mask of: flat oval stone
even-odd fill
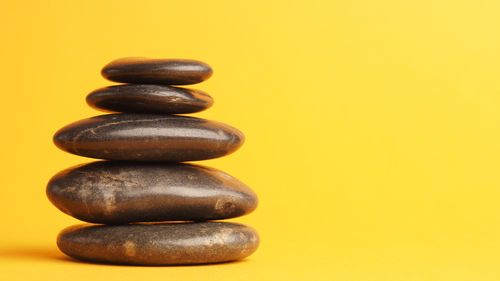
[[[104,66],[101,72],[102,76],[107,79],[116,82],[126,83],[145,84],[183,85],[193,84],[201,82],[209,78],[213,72],[210,66],[200,61],[184,59],[155,59],[139,57],[130,57],[117,59]]]
[[[57,132],[53,139],[56,146],[67,152],[87,157],[112,160],[151,161],[159,161],[176,162],[202,160],[219,157],[233,152],[239,148],[244,141],[244,135],[236,129],[223,123],[192,117],[182,116],[123,113],[97,116],[81,120],[66,126]]]
[[[259,242],[259,236],[253,228],[241,224],[224,222],[205,222],[203,223],[175,223],[153,224],[115,225],[77,225],[64,229],[57,238],[57,245],[62,252],[72,257],[83,260],[97,262],[120,264],[147,265],[161,265],[200,264],[226,262],[241,259],[250,255],[257,249]]]
[[[211,96],[200,90],[191,89],[160,85],[155,85],[127,84],[125,85],[117,85],[98,89],[92,92],[87,96],[86,101],[90,106],[99,110],[114,112],[147,113],[170,114],[179,114],[192,113],[202,111],[212,106],[213,100]]]
[[[49,181],[47,188],[47,195],[51,202],[63,212],[81,220],[94,223],[117,224],[136,222],[171,221],[199,221],[224,219],[236,217],[249,213],[257,207],[258,200],[256,194],[247,186],[235,178],[219,170],[199,165],[175,163],[170,164],[162,163],[129,162],[117,161],[98,161],[82,165],[76,166],[60,172]]]

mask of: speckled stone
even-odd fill
[[[259,242],[258,233],[252,228],[241,224],[222,222],[205,222],[203,223],[176,223],[154,224],[114,225],[77,225],[65,229],[58,235],[57,244],[60,250],[71,257],[88,261],[121,264],[146,265],[170,265],[216,263],[237,260],[247,257],[257,249]]]
[[[151,161],[165,161],[176,162],[201,160],[219,157],[233,152],[239,148],[244,141],[244,135],[236,129],[223,123],[193,117],[162,115],[124,113],[126,114],[115,114],[103,115],[81,120],[71,124],[59,130],[55,135],[53,139],[56,146],[67,152],[87,157],[112,160]]]
[[[130,57],[117,59],[109,63],[102,69],[101,74],[107,79],[112,81],[125,83],[146,84],[181,85],[195,84],[203,81],[209,78],[213,72],[209,65],[199,61],[183,59],[157,59],[138,57]]]
[[[47,187],[47,194],[51,202],[63,212],[83,221],[108,224],[116,224],[136,222],[171,221],[196,221],[226,219],[243,215],[251,212],[256,208],[258,200],[256,194],[247,186],[235,178],[219,170],[203,166],[190,164],[176,164],[111,161],[100,161],[73,167],[60,172],[51,179]]]
[[[171,114],[179,114],[192,113],[202,111],[212,106],[213,100],[211,96],[200,90],[158,85],[125,84],[127,85],[117,85],[98,89],[92,92],[87,96],[86,100],[89,105],[96,109],[111,112],[148,113]]]

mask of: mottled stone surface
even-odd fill
[[[53,140],[57,147],[67,152],[87,157],[112,160],[153,161],[190,161],[201,160],[219,157],[233,152],[241,146],[244,140],[244,135],[236,129],[223,123],[193,117],[145,114],[134,114],[128,113],[103,115],[81,120],[71,124],[59,130],[55,135]]]
[[[213,105],[213,100],[211,96],[200,90],[158,85],[125,84],[127,85],[117,85],[98,89],[90,93],[86,99],[87,103],[92,107],[100,110],[112,112],[150,113],[170,114],[181,114],[198,112],[206,109]]]
[[[77,225],[65,229],[58,235],[57,244],[60,250],[71,257],[84,260],[98,262],[122,264],[149,265],[167,265],[216,263],[237,260],[247,257],[255,251],[259,243],[258,233],[251,227],[235,223],[219,222],[205,222],[203,223],[178,223],[156,224],[113,225]]]
[[[225,219],[239,216],[249,213],[256,208],[258,199],[255,193],[247,186],[235,178],[219,170],[203,166],[190,164],[143,163],[139,162],[107,161],[99,161],[70,168],[60,172],[51,179],[47,187],[47,194],[51,202],[62,211],[80,220],[96,223],[115,224],[135,222],[170,221],[196,221]]]
[[[203,81],[209,78],[213,72],[209,65],[199,61],[183,59],[157,59],[138,57],[131,57],[127,58],[121,58],[113,61],[108,64],[102,69],[101,74],[107,79],[112,81],[126,83],[147,84],[182,85],[195,84]]]

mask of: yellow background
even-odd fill
[[[304,1],[2,1],[0,12],[0,51],[2,155],[0,185],[0,280],[435,280],[500,280],[500,193],[499,189],[500,127],[500,2],[463,0],[375,1],[366,0]],[[96,88],[111,84],[99,76],[100,68],[111,60],[123,56],[190,58],[205,61],[215,69],[212,79],[192,87],[209,92],[216,101],[212,108],[195,116],[218,120],[239,128],[248,136],[244,147],[230,156],[202,163],[228,172],[251,186],[261,198],[257,211],[236,221],[254,226],[261,234],[260,250],[243,262],[193,267],[135,267],[100,265],[74,262],[56,249],[55,238],[60,229],[79,222],[57,210],[45,197],[45,184],[55,172],[89,160],[60,151],[52,143],[52,136],[61,126],[99,113],[85,105],[85,96]]]

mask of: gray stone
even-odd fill
[[[133,162],[113,161],[100,161],[73,167],[60,172],[51,179],[47,187],[47,194],[51,202],[63,212],[81,220],[94,223],[117,224],[135,222],[170,221],[196,221],[226,219],[248,214],[256,208],[258,201],[256,194],[247,186],[235,178],[219,170],[199,165]]]
[[[213,72],[209,65],[199,61],[183,59],[157,59],[138,57],[130,57],[117,59],[109,63],[102,69],[101,74],[107,79],[112,81],[125,83],[146,84],[181,85],[193,84],[201,82],[209,78]]]
[[[169,265],[214,263],[232,261],[247,257],[257,249],[259,242],[258,233],[252,228],[241,224],[222,222],[206,222],[202,223],[176,223],[154,224],[116,225],[77,225],[65,229],[58,235],[57,244],[60,250],[70,256],[78,259],[95,262],[121,264],[146,265]]]
[[[117,85],[98,89],[92,92],[87,96],[86,101],[90,106],[100,110],[111,112],[151,113],[168,114],[179,114],[192,113],[202,111],[212,106],[213,100],[211,96],[199,90],[160,85],[127,84],[125,85]]]
[[[87,157],[112,160],[153,161],[163,161],[176,162],[202,160],[219,157],[233,152],[239,148],[244,141],[244,135],[236,129],[223,123],[193,117],[146,114],[115,114],[103,115],[81,120],[71,124],[59,130],[55,135],[53,140],[57,147],[67,152]]]

